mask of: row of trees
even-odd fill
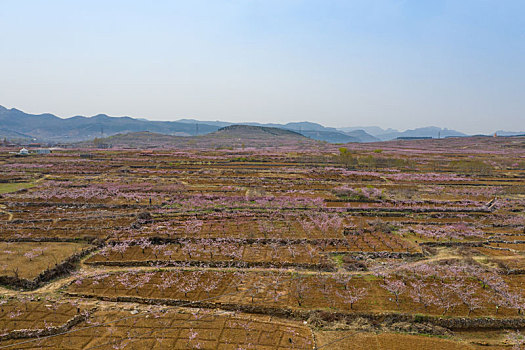
[[[194,292],[198,294],[204,291],[209,296],[218,294],[233,288],[238,292],[241,288],[253,303],[257,300],[266,303],[270,301],[286,306],[293,299],[298,307],[319,307],[327,301],[329,306],[337,309],[346,304],[350,310],[354,310],[357,303],[367,297],[370,291],[374,291],[373,299],[382,294],[377,294],[378,287],[385,291],[391,302],[403,309],[414,303],[421,306],[424,312],[436,312],[431,310],[441,310],[444,315],[462,307],[467,310],[467,317],[480,308],[494,307],[496,315],[501,308],[514,309],[520,315],[525,307],[525,301],[522,295],[509,286],[496,270],[487,269],[475,264],[456,261],[449,261],[442,264],[423,263],[413,264],[401,264],[389,268],[381,267],[372,273],[380,280],[370,280],[366,277],[357,277],[348,273],[326,274],[319,272],[315,274],[299,274],[282,271],[270,274],[257,274],[241,271],[168,270],[160,272],[136,273],[132,272],[116,275],[85,276],[93,289],[100,283],[113,285],[116,294],[120,291],[135,291],[135,295],[139,295],[141,288],[151,283],[168,298],[179,294],[191,299],[189,293]],[[83,285],[83,278],[79,278],[76,283]]]

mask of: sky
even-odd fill
[[[501,129],[518,131],[525,130],[525,0],[234,0],[142,1],[0,0],[0,105],[36,114],[48,112],[63,117],[103,114],[162,120],[185,119],[272,122],[311,121],[334,127],[377,125],[386,128],[406,129],[432,125],[473,133],[486,133]]]

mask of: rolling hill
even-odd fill
[[[286,124],[266,123],[268,124],[248,122],[246,123],[238,123],[242,125],[278,128],[282,129],[291,130],[315,140],[324,141],[332,143],[364,142],[378,141],[379,139],[375,138],[363,131],[362,132],[353,134],[344,132],[335,128],[326,127],[317,123],[307,122],[291,122]],[[223,127],[236,124],[226,122],[216,121],[207,121],[201,122],[191,119],[182,119],[177,122],[194,123],[203,123]]]
[[[228,148],[232,149],[243,148],[284,147],[294,147],[320,145],[321,142],[310,139],[296,132],[284,129],[277,128],[241,125],[232,125],[220,129],[215,132],[204,135],[184,137],[148,132],[137,132],[115,135],[105,138],[99,138],[94,141],[86,141],[77,143],[78,146],[87,147],[107,147],[130,148],[180,148],[215,149]]]

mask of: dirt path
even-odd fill
[[[0,204],[0,213],[4,213],[9,216],[8,217],[7,221],[11,221],[14,219],[14,215],[10,212],[5,209],[8,207],[4,206],[6,205]],[[47,174],[39,178],[32,182],[33,184],[37,184],[50,177],[52,175]]]
[[[31,291],[21,291],[0,287],[0,295],[8,297],[13,297],[18,295],[37,296],[59,293],[61,289],[65,287],[77,278],[78,274],[76,273],[54,280],[35,290]],[[334,272],[306,270],[295,270],[272,268],[232,268],[214,267],[204,268],[196,266],[192,267],[183,267],[172,266],[160,268],[164,271],[188,270],[203,271],[201,270],[215,271],[233,271],[256,272],[276,272],[289,271],[298,272],[304,275],[324,275],[331,276]],[[87,277],[97,275],[108,273],[131,272],[143,272],[158,271],[160,267],[156,266],[127,267],[125,266],[102,266],[94,267],[82,263],[89,257],[85,257],[82,261],[80,267],[76,272],[81,271],[82,275]],[[423,263],[461,257],[449,254],[442,249],[437,255],[429,259],[421,260],[406,264],[405,266],[414,266]],[[340,273],[348,275],[371,275],[374,271],[341,271]],[[393,267],[387,270],[393,272],[397,267]]]
[[[6,206],[0,204],[0,213],[4,213],[7,214],[8,218],[7,221],[12,221],[14,216],[13,215],[12,213],[6,210]]]
[[[54,280],[35,290],[31,291],[21,291],[0,287],[0,295],[5,297],[28,296],[33,296],[37,297],[46,295],[59,294],[61,290],[71,283],[79,276],[77,272],[82,272],[82,276],[87,277],[109,273],[130,272],[145,272],[158,271],[159,266],[141,266],[137,267],[115,266],[98,266],[96,267],[84,264],[84,261],[88,259],[89,255],[81,261],[79,269],[73,274]],[[203,271],[201,270],[218,271],[232,271],[255,272],[281,272],[286,271],[293,272],[297,272],[304,275],[321,275],[332,276],[335,272],[306,270],[267,268],[235,268],[213,267],[204,268],[196,266],[192,267],[185,267],[171,266],[159,268],[164,271],[188,270]],[[403,267],[411,267],[426,263],[435,262],[448,259],[462,259],[463,257],[452,253],[448,247],[437,248],[437,254],[427,259],[422,259],[404,264]],[[340,274],[361,276],[374,274],[374,271],[339,271]],[[394,272],[398,269],[397,265],[383,271],[387,272]]]
[[[33,182],[35,184],[39,183],[44,180],[52,176],[49,174],[47,174],[42,177],[38,179]]]

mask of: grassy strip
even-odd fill
[[[24,182],[26,183],[0,183],[0,194],[15,192],[23,189],[27,189],[35,186],[33,182],[28,182],[30,183]]]

